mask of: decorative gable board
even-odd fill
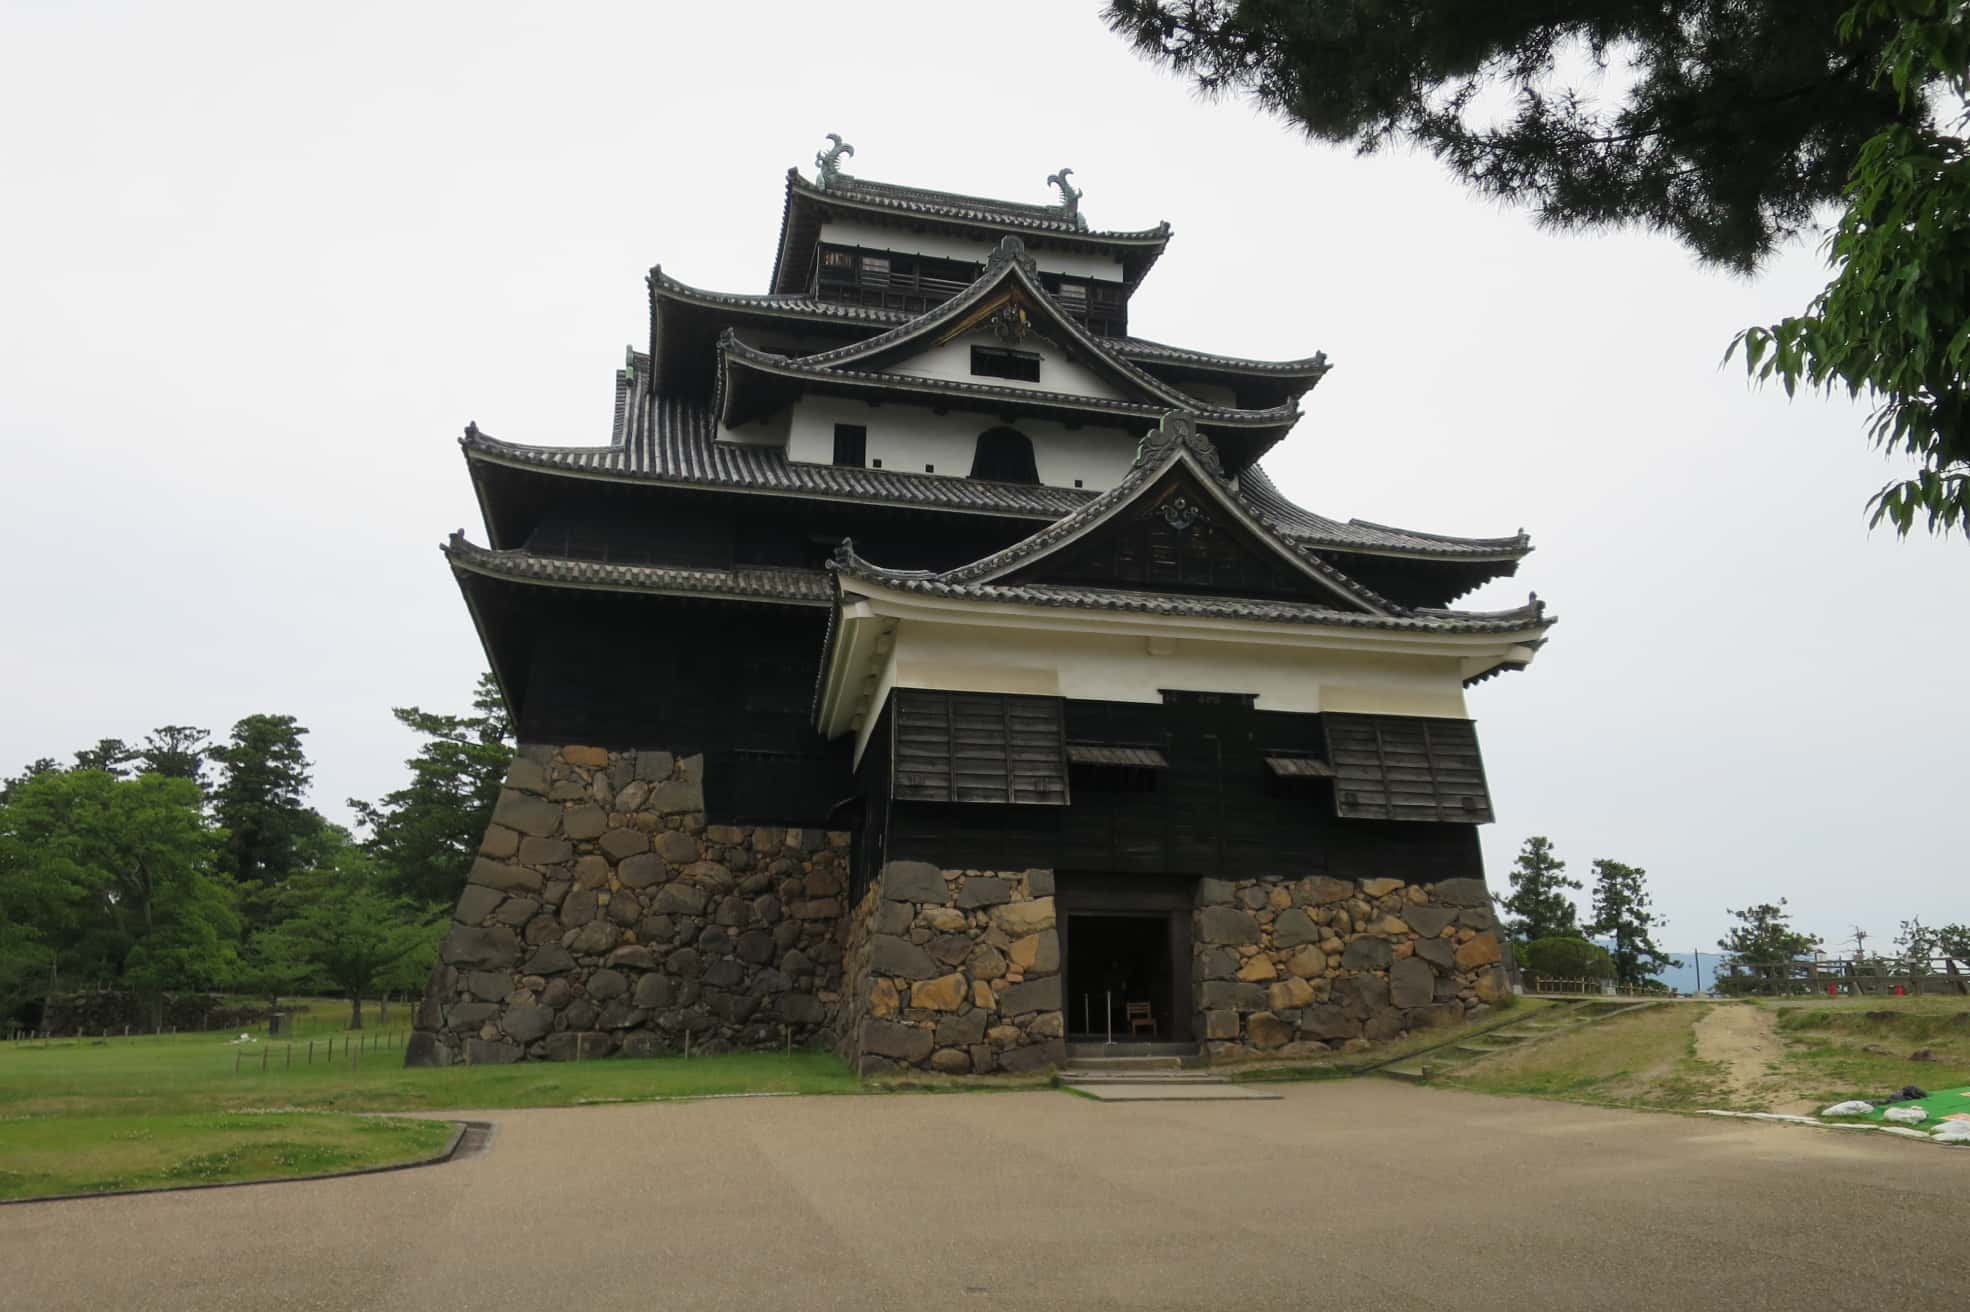
[[[1485,824],[1494,819],[1473,722],[1455,719],[1327,713],[1322,715],[1333,773],[1336,814],[1348,818]]]
[[[1338,607],[1348,604],[1333,589],[1307,577],[1235,518],[1186,471],[1176,468],[1138,498],[1136,503],[1076,541],[1012,573],[1005,582],[1058,583],[1310,600]]]
[[[1061,805],[1068,803],[1066,747],[1060,698],[898,689],[894,691],[892,796],[901,801]]]

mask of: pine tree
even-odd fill
[[[1510,916],[1507,927],[1514,938],[1523,943],[1551,937],[1578,937],[1580,933],[1575,905],[1565,890],[1581,890],[1582,882],[1564,876],[1565,863],[1554,854],[1550,840],[1543,835],[1527,837],[1509,875],[1514,892],[1501,903]]]
[[[1616,981],[1623,986],[1643,986],[1664,968],[1682,964],[1661,950],[1651,935],[1664,922],[1652,913],[1645,882],[1646,870],[1607,859],[1594,860],[1593,920],[1587,927],[1589,932],[1611,938]]]
[[[221,870],[239,884],[245,913],[251,926],[264,924],[270,914],[270,900],[284,880],[306,866],[311,855],[310,842],[318,840],[325,822],[304,801],[310,778],[310,766],[300,738],[308,732],[292,716],[260,714],[238,720],[226,745],[212,749],[211,755],[222,765],[223,776],[212,794],[213,817],[226,832],[220,860]]]
[[[162,774],[166,777],[190,779],[203,791],[206,787],[205,763],[215,750],[209,739],[209,730],[187,725],[164,725],[147,735],[144,746],[135,753],[142,772]]]
[[[122,778],[129,774],[127,766],[138,758],[138,752],[127,745],[123,740],[114,738],[102,738],[93,747],[77,751],[73,769],[102,771],[116,778]]]
[[[511,726],[496,683],[489,673],[480,677],[472,702],[474,715],[454,716],[426,712],[416,707],[394,708],[396,720],[426,740],[406,763],[412,779],[377,803],[349,800],[368,836],[366,847],[384,871],[387,887],[418,902],[448,907],[454,902],[486,827],[513,754]]]

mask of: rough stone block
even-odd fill
[[[635,758],[635,777],[646,782],[659,782],[668,779],[673,772],[674,758],[672,753],[665,751],[637,751]]]
[[[933,1052],[929,1061],[930,1069],[945,1074],[965,1074],[971,1071],[972,1065],[969,1053],[966,1049],[945,1047]]]
[[[482,929],[455,924],[444,940],[441,956],[445,963],[463,967],[510,968],[518,956],[519,940],[512,930],[502,926]]]
[[[1347,944],[1342,954],[1342,967],[1353,970],[1383,970],[1389,967],[1393,959],[1392,945],[1385,939],[1372,936],[1356,937]]]
[[[1234,978],[1238,970],[1240,961],[1236,954],[1223,948],[1209,947],[1195,953],[1197,978],[1218,980]]]
[[[1056,891],[1055,871],[1043,869],[1030,869],[1025,872],[1028,896],[1034,898],[1054,896]]]
[[[529,836],[547,836],[553,834],[562,819],[562,808],[546,800],[510,790],[503,790],[492,816],[493,822]]]
[[[1238,1012],[1231,1010],[1211,1010],[1204,1013],[1205,1025],[1205,1037],[1210,1040],[1231,1040],[1238,1036],[1240,1029],[1240,1018]]]
[[[1390,992],[1393,1006],[1405,1009],[1427,1005],[1433,1001],[1435,977],[1430,965],[1416,956],[1394,962],[1390,970]]]
[[[420,1031],[412,1034],[405,1046],[405,1064],[407,1068],[429,1068],[442,1067],[449,1064],[450,1052],[439,1042],[436,1033]]]
[[[530,836],[520,841],[517,859],[522,864],[533,866],[555,865],[569,860],[573,857],[572,845],[566,839],[534,837]]]
[[[1362,1024],[1362,1037],[1371,1041],[1385,1041],[1397,1037],[1407,1026],[1404,1013],[1391,1006],[1373,1014]]]
[[[1012,1073],[1031,1073],[1062,1065],[1065,1058],[1065,1047],[1061,1040],[1049,1040],[1010,1049],[999,1056],[999,1068]]]
[[[1336,995],[1339,1003],[1353,1019],[1363,1019],[1389,1004],[1389,989],[1387,979],[1373,975],[1359,975],[1340,980]]]
[[[1046,974],[1057,971],[1060,966],[1060,948],[1058,932],[1052,928],[1014,940],[1008,947],[1006,954],[1012,964],[1028,975]]]
[[[967,880],[958,896],[956,906],[961,909],[971,909],[1001,905],[1010,902],[1013,897],[1013,885],[1003,877],[973,876]]]
[[[799,993],[787,993],[777,1000],[776,1007],[782,1019],[792,1024],[817,1025],[825,1022],[827,1014],[825,1005],[817,998],[809,994]]]
[[[1433,889],[1435,901],[1440,904],[1461,907],[1488,907],[1490,900],[1483,879],[1462,878],[1439,881]]]
[[[611,862],[620,863],[623,859],[650,851],[650,837],[641,830],[632,828],[613,828],[601,835],[598,844],[599,849]]]
[[[1371,899],[1378,899],[1406,886],[1404,880],[1391,878],[1376,878],[1359,881],[1359,886],[1363,894]]]
[[[708,899],[705,890],[692,884],[676,881],[664,885],[657,895],[654,904],[654,910],[657,914],[684,915],[703,915]]]
[[[1304,904],[1327,905],[1345,901],[1354,896],[1356,890],[1353,881],[1336,879],[1326,876],[1313,876],[1298,882],[1295,887],[1296,898]]]
[[[514,979],[509,971],[471,971],[464,976],[464,990],[483,1002],[504,1002],[512,991]]]
[[[571,971],[575,964],[571,954],[559,944],[549,943],[537,948],[526,960],[522,968],[524,974],[553,975]]]
[[[491,824],[482,839],[479,849],[479,855],[501,860],[515,857],[522,837],[517,831],[501,825]]]
[[[555,1013],[551,1007],[534,1005],[509,1008],[501,1019],[501,1027],[506,1034],[517,1043],[524,1044],[532,1042],[545,1036],[552,1031]]]
[[[1247,1018],[1247,1034],[1253,1046],[1265,1050],[1276,1049],[1291,1041],[1294,1037],[1295,1027],[1292,1023],[1270,1012],[1259,1012]]]
[[[1457,949],[1454,959],[1459,970],[1469,970],[1498,963],[1501,958],[1501,950],[1497,935],[1487,932],[1477,935]]]
[[[616,970],[605,968],[592,972],[586,983],[586,990],[592,998],[605,1001],[621,996],[628,992],[629,983],[626,977]]]
[[[955,1011],[965,1002],[968,991],[966,979],[961,973],[953,973],[915,984],[911,989],[910,1006],[935,1011]]]
[[[1457,925],[1461,928],[1466,928],[1478,931],[1495,930],[1498,926],[1498,919],[1489,909],[1471,908],[1458,912]]]
[[[1308,979],[1317,978],[1327,973],[1328,966],[1326,954],[1318,949],[1316,945],[1309,944],[1296,951],[1286,964],[1287,971],[1298,977]]]
[[[891,1021],[868,1019],[862,1025],[861,1046],[863,1052],[914,1065],[923,1062],[934,1048],[934,1036],[932,1030]]]
[[[1427,938],[1418,940],[1412,945],[1415,957],[1428,963],[1433,967],[1441,971],[1448,971],[1454,968],[1455,954],[1455,944],[1446,939]]]
[[[992,925],[1009,936],[1018,937],[1052,928],[1055,923],[1055,906],[1052,897],[1005,904],[991,908],[989,914]]]
[[[1202,1005],[1208,1009],[1226,1009],[1240,1011],[1255,1011],[1263,1009],[1267,1005],[1265,990],[1257,984],[1221,981],[1206,981],[1201,988]]]
[[[445,1008],[445,1026],[454,1030],[475,1029],[489,1019],[497,1015],[500,1009],[498,1004],[490,1002],[460,1002]]]
[[[901,938],[890,935],[874,935],[870,941],[870,968],[873,973],[915,980],[929,979],[939,974],[939,967],[933,958],[923,949]]]
[[[1267,991],[1268,1003],[1275,1012],[1296,1010],[1311,1004],[1315,998],[1313,988],[1303,979],[1290,976],[1271,985]]]
[[[501,891],[484,885],[468,884],[462,891],[454,913],[456,921],[469,926],[475,926],[501,904],[505,897]]]
[[[1056,975],[1036,980],[1029,980],[1007,987],[999,992],[999,1009],[1002,1014],[1012,1016],[1034,1011],[1058,1011],[1061,1006],[1061,979]]]
[[[1235,899],[1236,887],[1232,881],[1210,878],[1200,879],[1198,886],[1197,901],[1200,906],[1231,905]]]
[[[948,896],[948,885],[939,869],[926,863],[910,861],[891,861],[884,866],[880,879],[882,898],[892,901],[901,902],[944,904]]]
[[[1408,1028],[1413,1030],[1452,1026],[1462,1022],[1464,1013],[1461,1004],[1453,1001],[1415,1009],[1406,1014]]]
[[[505,776],[505,787],[521,792],[545,797],[548,787],[548,775],[543,765],[524,756],[516,756]]]
[[[599,838],[608,828],[607,814],[600,806],[585,805],[569,808],[562,817],[562,833],[573,840],[585,841]]]
[[[481,858],[475,860],[468,875],[468,882],[508,893],[517,892],[538,892],[543,886],[543,877],[537,872],[521,866]]]
[[[703,787],[701,781],[677,779],[658,784],[652,791],[645,808],[663,816],[704,811]]]
[[[1236,973],[1236,978],[1244,981],[1261,983],[1275,979],[1278,975],[1277,968],[1269,957],[1261,953],[1246,960]]]
[[[1304,1008],[1300,1014],[1299,1031],[1303,1034],[1323,1041],[1358,1037],[1361,1033],[1361,1021],[1347,1016],[1341,1007],[1333,1005],[1320,1005]]]
[[[489,1065],[508,1064],[521,1060],[522,1050],[514,1044],[500,1041],[492,1041],[475,1037],[468,1040],[466,1046],[466,1060],[469,1065]]]
[[[1302,944],[1317,943],[1324,935],[1324,931],[1301,908],[1293,907],[1279,912],[1273,924],[1273,936],[1275,945],[1281,947],[1294,947]]]
[[[1451,908],[1427,905],[1412,904],[1404,909],[1403,915],[1412,930],[1426,938],[1434,938],[1455,921],[1458,912]]]
[[[1249,912],[1231,907],[1206,907],[1199,915],[1201,937],[1208,943],[1234,945],[1257,944],[1260,935],[1258,922]]]

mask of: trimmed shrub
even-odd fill
[[[1529,972],[1545,978],[1571,980],[1606,980],[1614,977],[1613,961],[1607,951],[1583,939],[1567,937],[1549,937],[1532,941],[1524,947],[1523,964]]]

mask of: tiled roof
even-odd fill
[[[1532,551],[1529,536],[1522,531],[1512,537],[1468,538],[1424,533],[1358,520],[1336,521],[1299,507],[1286,498],[1261,467],[1254,465],[1239,474],[1239,491],[1246,501],[1269,518],[1283,534],[1312,545],[1347,551],[1383,552],[1410,557],[1467,560],[1516,561]]]
[[[830,577],[821,571],[775,568],[692,568],[547,557],[523,550],[493,550],[476,546],[456,533],[442,549],[454,568],[509,580],[638,592],[731,597],[819,605],[830,603],[833,593]]]
[[[865,577],[891,577],[951,586],[993,585],[1115,516],[1177,466],[1183,465],[1234,519],[1242,521],[1247,531],[1268,542],[1305,577],[1371,611],[1384,615],[1406,615],[1407,610],[1344,574],[1303,544],[1279,532],[1269,518],[1249,504],[1223,474],[1215,450],[1189,417],[1172,414],[1144,437],[1130,471],[1113,487],[1086,504],[1021,541],[975,561],[934,575],[921,571],[889,572],[856,556],[851,542],[843,543],[838,557],[845,569]]]
[[[824,321],[853,322],[889,328],[908,323],[916,316],[907,311],[829,301],[798,293],[735,293],[707,290],[666,275],[659,266],[652,269],[647,279],[654,293],[690,303],[745,312]],[[1275,376],[1283,378],[1319,378],[1330,369],[1325,352],[1298,359],[1276,361],[1232,356],[1185,348],[1131,336],[1112,337],[1088,334],[1109,353],[1137,363],[1185,364],[1220,372]]]
[[[1130,416],[1153,422],[1174,407],[1189,410],[1208,423],[1267,428],[1290,424],[1298,415],[1298,406],[1292,403],[1267,409],[1249,410],[1212,406],[1186,397],[1181,407],[1165,402],[1130,401],[952,379],[811,363],[821,357],[789,357],[749,347],[729,334],[720,344],[724,361],[761,369],[792,378],[818,382],[836,381],[853,386],[954,397],[980,397],[996,401]],[[720,376],[721,396],[727,381]]]
[[[460,443],[469,458],[620,480],[686,486],[709,486],[783,495],[966,511],[1040,519],[1055,519],[1086,501],[1093,494],[1080,490],[788,461],[781,447],[744,445],[717,441],[718,426],[703,403],[647,395],[640,374],[627,397],[625,439],[615,446],[578,448],[527,446],[503,442],[469,426]]]
[[[620,441],[601,447],[540,447],[503,442],[470,426],[459,442],[469,458],[620,480],[684,486],[712,486],[791,496],[918,506],[1048,520],[1061,518],[1098,495],[1082,489],[991,482],[958,477],[791,462],[782,448],[717,442],[717,425],[705,403],[648,393],[649,358],[637,352],[619,402]],[[1252,507],[1268,516],[1283,535],[1313,547],[1344,551],[1368,551],[1414,558],[1456,560],[1516,560],[1531,551],[1528,538],[1462,539],[1326,518],[1291,504],[1256,465],[1239,475],[1240,491]]]
[[[788,193],[823,202],[846,202],[988,226],[1046,233],[1094,242],[1160,243],[1167,240],[1172,230],[1166,221],[1152,228],[1127,232],[1083,229],[1053,205],[1036,205],[884,183],[841,173],[826,190],[811,183],[790,168],[788,176]]]
[[[1550,626],[1555,620],[1544,615],[1543,606],[1535,602],[1517,611],[1476,613],[1424,609],[1397,615],[1377,615],[1294,601],[1187,595],[1079,586],[1032,584],[968,584],[882,571],[857,560],[839,567],[844,589],[857,579],[912,593],[957,599],[1187,617],[1324,625],[1399,631],[1476,634],[1505,633]]]

